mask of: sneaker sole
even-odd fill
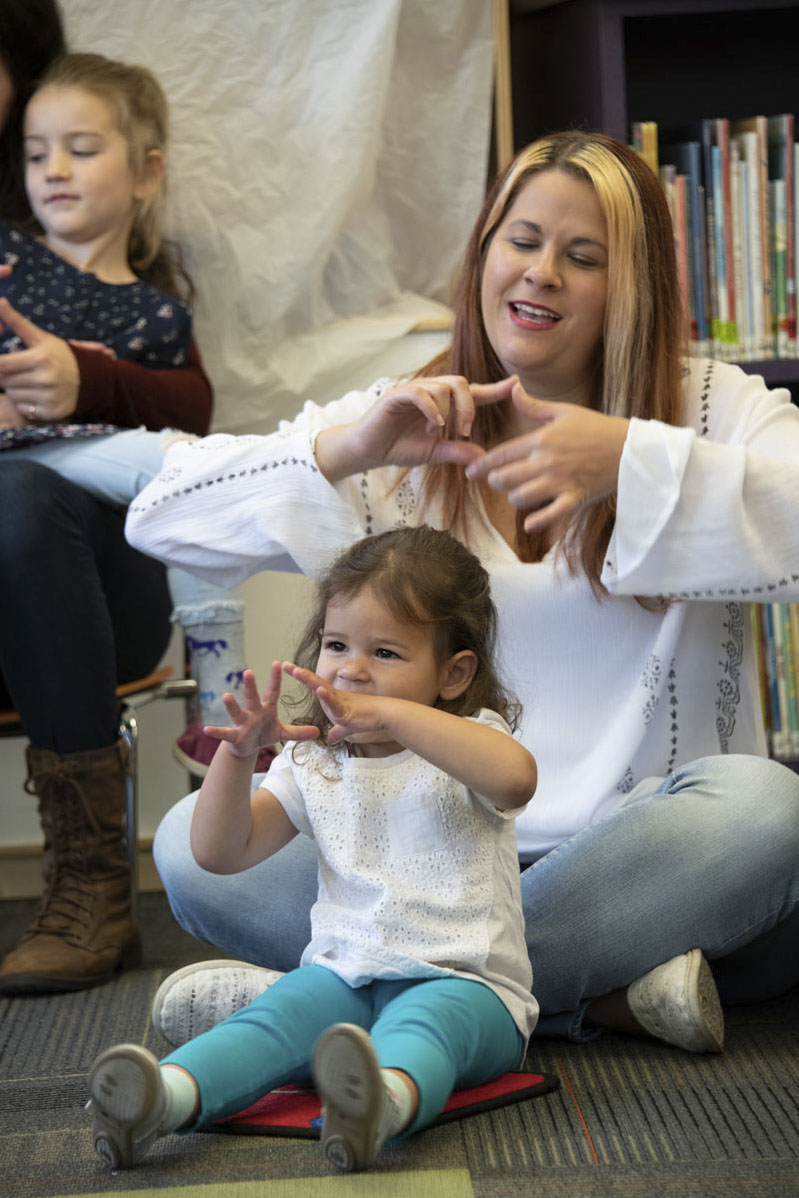
[[[708,963],[699,949],[689,954],[688,971],[688,992],[696,996],[696,1002],[692,1010],[697,1022],[697,1037],[698,1051],[722,1052],[724,1043],[724,1016],[714,979]]]
[[[338,1024],[324,1032],[317,1042],[313,1058],[314,1079],[323,1102],[322,1148],[328,1160],[343,1172],[366,1168],[374,1158],[373,1141],[384,1103],[380,1101],[386,1090],[370,1037],[361,1029],[351,1024]]]
[[[162,1092],[159,1064],[151,1053],[137,1045],[120,1045],[107,1050],[99,1056],[92,1067],[89,1079],[90,1107],[93,1117],[93,1140],[95,1151],[112,1170],[130,1167],[137,1160],[137,1149],[157,1132],[159,1115],[158,1108]]]
[[[662,1003],[660,1009],[652,1005],[651,986],[663,983],[662,975],[657,984],[652,982],[649,975],[632,984],[628,990],[628,1000],[632,1013],[649,1034],[670,1045],[694,1052],[719,1052],[723,1050],[724,1034],[724,1017],[711,970],[701,951],[698,947],[651,972],[673,969],[673,974],[666,984],[675,988],[674,993]],[[684,959],[681,973],[677,972],[676,965]]]

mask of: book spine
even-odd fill
[[[742,183],[740,153],[738,143],[732,141],[729,150],[729,164],[731,200],[732,256],[733,266],[736,320],[738,337],[737,359],[748,360],[751,356],[746,276],[747,266],[745,255],[744,222],[744,197],[742,193]]]
[[[776,355],[781,358],[793,356],[796,349],[796,293],[793,215],[795,191],[793,161],[794,124],[793,114],[784,113],[767,118],[769,178],[771,184],[780,182],[780,189],[784,188],[784,198],[780,194],[779,203],[784,210],[784,228],[772,233],[773,238],[785,242],[784,262],[780,264],[780,269],[784,269],[784,274],[774,280],[774,295],[780,310],[771,318],[776,340]],[[777,291],[778,284],[782,291]]]
[[[675,239],[679,285],[682,301],[685,324],[689,334],[692,326],[691,315],[692,307],[688,253],[688,243],[689,237],[687,223],[686,198],[686,175],[679,174],[674,176],[674,211]]]
[[[789,632],[794,670],[794,682],[797,693],[797,705],[799,708],[799,603],[795,602],[787,603]]]
[[[729,360],[730,327],[729,296],[727,273],[727,264],[721,152],[719,146],[713,146],[711,152],[713,203],[712,207],[713,229],[713,240],[711,248],[711,259],[715,281],[716,305],[716,315],[713,330],[713,335],[719,358],[723,360]]]
[[[750,260],[750,270],[749,285],[751,292],[751,348],[752,358],[756,359],[762,356],[763,331],[765,326],[764,305],[762,224],[760,210],[759,166],[757,137],[756,132],[752,131],[744,134],[742,143],[745,157],[749,221],[749,235],[748,244]]]
[[[772,258],[772,275],[773,279],[772,294],[772,314],[774,342],[778,359],[788,357],[787,288],[787,273],[786,260],[787,256],[786,233],[785,179],[773,179],[769,185],[771,204]]]
[[[765,656],[763,607],[759,604],[752,604],[750,608],[755,665],[758,680],[761,711],[764,729],[769,739],[771,726],[768,677]]]
[[[771,755],[776,758],[783,757],[782,724],[779,695],[777,655],[774,630],[773,604],[765,604],[763,608],[764,655],[766,666],[770,719],[770,741]]]
[[[704,300],[705,324],[706,336],[704,341],[700,341],[700,345],[703,356],[710,356],[713,351],[713,341],[711,331],[710,300],[711,290],[711,281],[709,264],[708,245],[709,236],[707,216],[707,206],[704,186],[699,186],[698,192],[699,236],[700,240],[699,259],[699,268],[702,278],[702,288]]]
[[[739,355],[734,257],[733,238],[732,193],[730,166],[730,124],[728,118],[717,118],[715,122],[714,137],[719,150],[720,162],[720,174],[721,202],[723,214],[723,235],[724,273],[727,296],[727,326],[725,333],[728,360],[735,360]]]
[[[787,331],[788,340],[787,357],[795,357],[797,350],[796,242],[795,237],[795,177],[793,148],[795,119],[793,114],[785,114],[785,152],[784,156],[786,225],[786,265]]]
[[[791,624],[791,603],[783,602],[779,604],[782,627],[782,635],[786,689],[789,739],[788,750],[791,758],[799,758],[799,702],[797,694],[796,660],[794,654],[794,645]]]
[[[771,256],[769,249],[771,243],[768,186],[768,147],[767,118],[759,115],[755,120],[758,145],[759,177],[759,204],[761,223],[762,266],[763,276],[763,321],[761,350],[759,356],[763,358],[770,358],[774,356],[774,347],[772,329],[772,289]]]

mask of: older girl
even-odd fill
[[[16,707],[29,738],[27,788],[37,796],[45,840],[45,894],[31,926],[0,966],[0,993],[71,989],[100,983],[138,951],[138,932],[130,905],[130,871],[123,838],[126,754],[119,737],[115,686],[152,670],[168,643],[170,603],[161,567],[128,547],[122,535],[123,513],[45,466],[65,451],[79,454],[79,438],[99,425],[161,427],[177,419],[195,433],[207,430],[211,393],[192,346],[188,313],[175,297],[174,263],[161,246],[153,213],[163,176],[163,94],[152,76],[94,56],[61,56],[38,91],[24,62],[27,45],[38,70],[62,42],[57,10],[44,0],[26,5],[0,0],[0,84],[9,145],[21,139],[21,110],[26,109],[26,179],[40,227],[36,238],[23,233],[27,197],[19,194],[16,171],[4,172],[0,215],[17,218],[13,225],[2,223],[3,290],[31,303],[28,319],[3,299],[0,329],[13,340],[0,360],[0,421],[3,442],[51,438],[47,445],[0,453],[0,704]],[[157,344],[154,362],[130,349],[131,325],[142,321],[141,342]],[[65,338],[114,338],[116,356]],[[58,431],[74,434],[70,441],[52,439]]]

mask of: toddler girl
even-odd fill
[[[25,182],[30,205],[42,232],[33,235],[0,220],[0,261],[13,268],[0,281],[0,292],[14,308],[0,303],[0,352],[11,353],[26,347],[14,329],[13,309],[47,332],[107,354],[157,368],[181,367],[187,360],[192,332],[191,313],[181,298],[190,299],[191,286],[163,235],[168,110],[164,93],[150,70],[92,54],[62,56],[48,71],[26,107],[24,123]],[[120,430],[106,424],[38,423],[36,405],[12,402],[0,392],[0,448],[37,460],[107,503],[125,506],[160,469],[166,446],[185,433]],[[235,593],[220,590],[173,568],[169,573],[175,617],[184,627],[192,672],[199,682],[202,723],[216,723],[224,717],[223,692],[240,688],[243,665],[243,604]],[[180,738],[177,755],[197,774],[204,773],[216,743],[204,738],[199,724]]]
[[[113,1169],[135,1164],[158,1135],[197,1128],[239,1111],[279,1085],[315,1081],[323,1101],[322,1146],[330,1162],[347,1171],[372,1164],[385,1139],[427,1126],[443,1108],[453,1088],[480,1085],[521,1064],[537,1012],[524,936],[514,822],[536,789],[536,761],[510,734],[516,707],[497,679],[493,663],[496,615],[485,570],[473,554],[447,533],[422,526],[395,530],[359,541],[336,561],[319,584],[318,602],[293,663],[275,662],[262,700],[251,671],[245,673],[243,703],[224,697],[234,727],[206,729],[222,742],[200,792],[192,827],[192,851],[201,867],[219,874],[244,870],[277,852],[301,831],[315,839],[319,855],[319,891],[312,913],[312,936],[298,969],[282,976],[247,1007],[172,1053],[162,1063],[139,1045],[108,1048],[95,1062],[89,1079],[96,1151]],[[299,724],[285,724],[276,714],[283,672],[303,684],[309,696]],[[253,768],[259,748],[287,741],[258,790],[250,791]]]

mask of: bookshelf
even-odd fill
[[[545,4],[511,0],[511,56],[514,138],[516,149],[545,132],[574,126],[599,129],[628,142],[633,120],[652,120],[665,129],[719,116],[737,119],[760,113],[799,112],[799,73],[796,69],[796,51],[799,44],[799,0],[562,0]],[[778,359],[740,363],[745,370],[763,375],[769,384],[786,386],[799,404],[799,359]]]

